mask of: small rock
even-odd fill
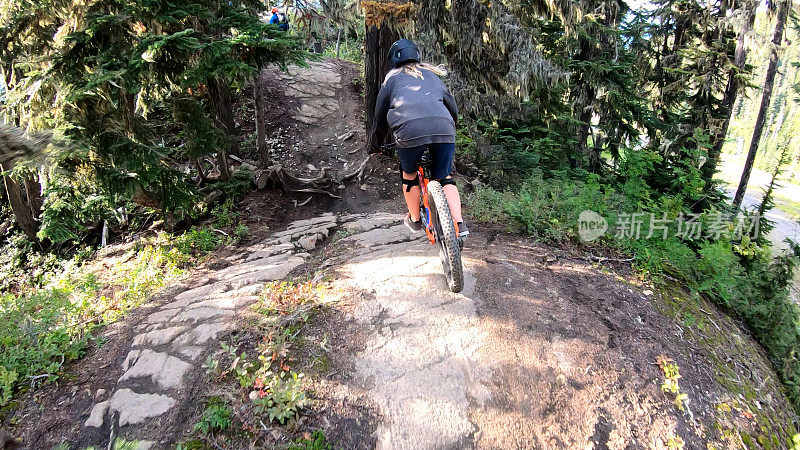
[[[126,371],[135,363],[139,356],[141,352],[140,350],[131,350],[128,354],[123,362],[123,370]]]
[[[644,290],[643,293],[645,296],[649,296],[653,294],[653,291],[648,289],[649,290]]]
[[[139,357],[136,361],[122,376],[118,381],[124,381],[137,378],[149,378],[163,388],[179,388],[182,384],[183,376],[187,373],[192,366],[189,364],[173,356],[160,352],[153,351],[149,349],[145,349],[141,353]],[[119,394],[119,390],[115,395]]]
[[[316,247],[317,239],[318,239],[317,235],[310,235],[302,238],[297,241],[301,248],[308,251],[312,250]]]
[[[104,389],[98,389],[95,394],[95,399],[97,399],[101,398],[105,395],[107,391]]]
[[[363,184],[358,188],[362,191],[367,191],[368,187],[366,184]]]
[[[338,189],[341,190],[345,189],[347,187],[343,184],[342,184],[338,186]]]
[[[307,166],[308,170],[315,171],[317,170],[315,166],[312,164],[308,164]]]
[[[140,423],[147,419],[160,416],[170,409],[176,404],[176,400],[166,395],[156,394],[140,394],[135,392],[130,389],[125,388],[117,391],[109,402],[108,407],[113,411],[119,412],[119,425],[122,426]]]
[[[104,418],[109,406],[109,401],[106,401],[95,404],[90,413],[90,417],[85,421],[84,426],[98,428],[102,427],[104,422]]]

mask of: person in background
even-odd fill
[[[279,11],[279,8],[275,7],[271,8],[272,15],[269,21],[270,24],[273,24],[278,26],[280,30],[285,31],[289,31],[289,24],[287,16],[283,13]]]
[[[279,11],[280,10],[276,7],[271,8],[272,15],[269,21],[269,24],[273,24],[278,25],[280,20],[278,15]]]
[[[288,32],[289,28],[289,22],[287,16],[282,12],[278,12],[278,23],[279,29],[280,29],[285,32]]]

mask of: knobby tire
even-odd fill
[[[448,285],[452,292],[460,292],[463,288],[463,268],[461,258],[461,248],[455,226],[445,194],[441,185],[438,181],[431,180],[428,184],[429,203],[431,212],[431,220],[439,247],[439,251]]]

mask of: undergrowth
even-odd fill
[[[214,208],[214,221],[176,236],[163,232],[123,247],[114,254],[104,254],[96,260],[92,259],[94,252],[88,248],[75,252],[71,258],[64,258],[57,253],[36,252],[32,243],[19,235],[15,236],[0,255],[0,273],[4,274],[0,297],[0,407],[9,406],[16,393],[57,379],[63,375],[65,365],[81,357],[91,345],[102,345],[103,340],[95,334],[103,326],[121,319],[130,309],[142,304],[163,286],[183,276],[187,268],[221,245],[233,245],[247,237],[249,231],[232,210],[234,205],[230,201]],[[228,233],[218,228],[228,228]]]
[[[245,445],[245,441],[255,445],[259,440],[260,430],[266,430],[265,425],[271,423],[291,431],[297,431],[304,421],[303,417],[310,402],[305,374],[295,368],[297,355],[304,342],[303,329],[320,307],[321,289],[310,282],[277,281],[265,284],[254,307],[258,319],[231,343],[222,343],[220,350],[206,359],[204,367],[217,386],[226,386],[230,393],[228,397],[235,399],[234,409],[236,427],[228,430],[224,436],[217,434],[217,442],[221,439],[230,446]],[[323,449],[332,448],[321,432],[296,441],[289,448],[304,448]],[[206,439],[204,430],[210,422],[211,413],[218,414],[207,407],[196,429],[201,434],[189,442],[202,443]]]
[[[65,364],[82,356],[91,342],[100,345],[103,341],[93,335],[94,329],[118,320],[130,309],[143,303],[151,295],[167,283],[182,276],[188,256],[165,242],[166,235],[151,242],[135,246],[120,256],[112,267],[95,274],[88,266],[72,265],[68,270],[46,276],[41,287],[19,294],[3,294],[0,300],[0,405],[8,405],[17,390],[57,379],[61,375]]]
[[[800,308],[793,303],[788,292],[800,257],[800,248],[776,255],[764,235],[770,224],[760,220],[761,235],[753,239],[735,232],[747,228],[748,214],[732,218],[724,227],[713,222],[726,207],[724,203],[715,203],[704,195],[704,184],[698,178],[698,169],[688,165],[670,169],[681,175],[673,179],[664,172],[661,156],[647,152],[630,151],[617,161],[617,174],[600,176],[550,163],[539,166],[533,164],[517,172],[517,176],[499,181],[489,176],[483,177],[489,184],[479,184],[467,198],[467,210],[476,221],[494,223],[509,230],[549,242],[570,242],[590,251],[610,249],[632,257],[634,266],[647,279],[670,280],[703,296],[743,322],[765,349],[796,411],[800,411]],[[704,231],[716,226],[716,234],[691,236],[672,224],[650,237],[647,226],[661,218],[674,221],[685,214],[697,213],[697,221]],[[583,211],[591,210],[606,220],[607,232],[594,242],[580,242],[578,218]],[[505,150],[493,152],[499,155],[526,153],[531,161],[546,161],[547,155],[536,155],[548,150],[505,140]],[[622,232],[623,214],[640,213],[645,217],[638,235]],[[490,173],[496,167],[492,161],[483,161]],[[473,148],[466,154],[482,154]],[[698,205],[705,205],[702,213],[697,211]],[[519,172],[527,173],[527,177],[519,178]]]
[[[364,57],[362,51],[360,43],[347,40],[344,38],[340,41],[338,58],[358,64],[363,64]],[[322,55],[325,58],[335,58],[337,57],[335,44],[331,44],[324,47]]]

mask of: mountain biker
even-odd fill
[[[458,111],[455,100],[438,77],[446,72],[438,67],[420,61],[420,54],[416,45],[408,39],[397,40],[389,49],[391,69],[387,75],[377,97],[372,134],[373,150],[378,149],[391,128],[393,134],[401,167],[403,193],[409,211],[404,220],[405,225],[414,233],[422,230],[420,211],[420,188],[417,172],[421,158],[426,149],[430,149],[432,161],[432,179],[438,180],[442,184],[453,218],[458,224],[459,236],[464,237],[469,233],[462,216],[460,196],[451,175],[455,146],[455,131],[458,118]]]
[[[280,28],[280,23],[279,8],[273,6],[271,10],[272,14],[272,15],[269,21],[269,25],[270,24],[278,25]]]

